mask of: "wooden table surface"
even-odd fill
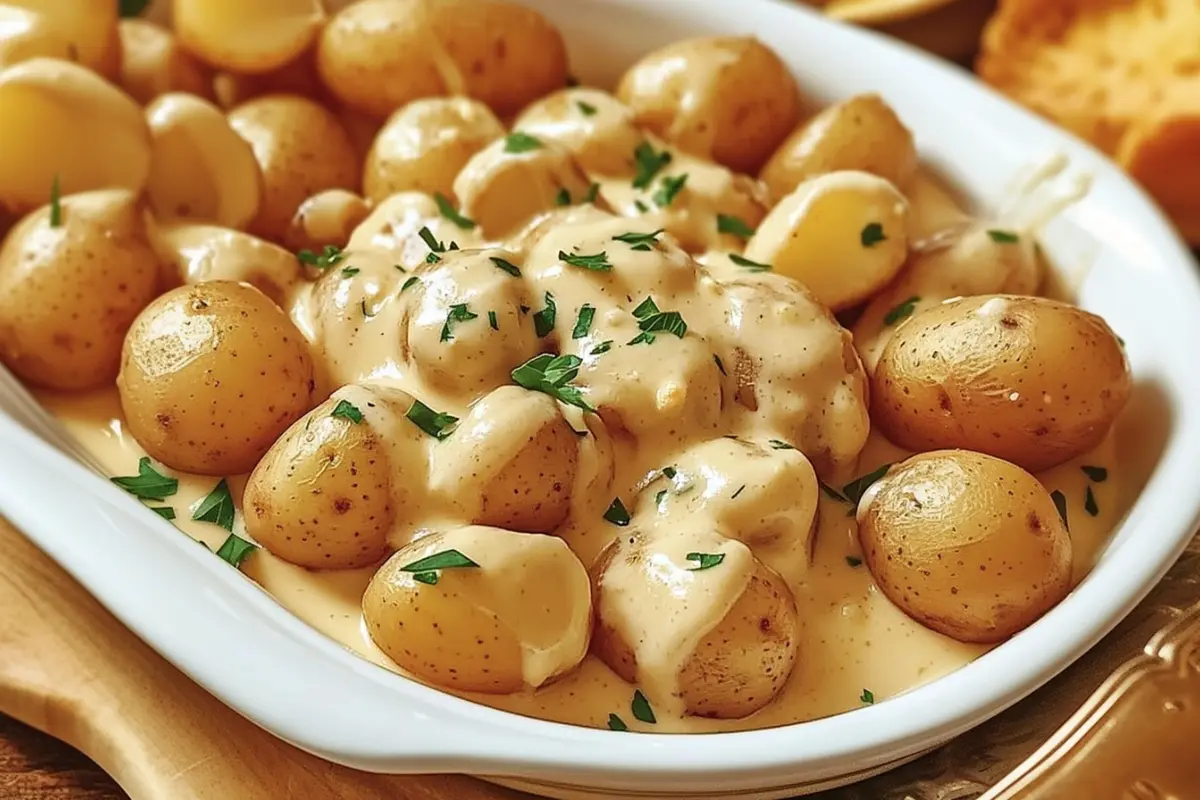
[[[5,716],[0,715],[0,798],[7,800],[127,800],[125,793],[94,763],[70,747],[56,740]]]

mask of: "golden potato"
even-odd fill
[[[288,562],[313,569],[350,569],[377,563],[390,552],[389,536],[424,488],[424,454],[420,431],[396,424],[413,401],[407,393],[382,387],[350,385],[336,391],[332,397],[292,424],[271,447],[249,477],[244,498],[246,531],[267,550]]]
[[[606,92],[586,86],[559,90],[538,100],[525,109],[513,124],[513,128],[530,134],[542,140],[555,142],[569,150],[584,169],[603,175],[620,176],[632,175],[633,154],[645,140],[645,134],[636,126],[633,110]]]
[[[109,80],[115,80],[121,68],[122,54],[121,41],[118,35],[118,4],[91,0],[6,0],[0,7],[0,66],[6,66],[37,57],[44,57],[77,63]]]
[[[45,204],[56,177],[64,195],[106,188],[125,188],[140,192],[149,175],[151,154],[150,135],[140,107],[131,98],[86,68],[69,62],[37,58],[0,70],[0,114],[7,122],[0,129],[0,206],[19,215]]]
[[[1128,400],[1132,386],[1129,367],[1119,341],[1102,318],[1071,305],[1043,298],[1000,295],[962,298],[919,313],[902,324],[884,350],[873,378],[873,420],[890,440],[912,451],[949,448],[971,449],[1005,459],[1033,472],[1046,469],[1090,450],[1100,442]]]
[[[312,361],[305,341],[280,308],[258,290],[246,284],[220,281],[176,288],[160,297],[139,315],[126,337],[117,384],[128,430],[149,455],[176,470],[209,475],[231,475],[250,471],[283,431],[310,408],[314,386]]]
[[[119,86],[139,103],[148,104],[160,95],[172,92],[180,92],[194,95],[210,100],[214,99],[213,75],[207,67],[183,49],[172,32],[149,21],[138,19],[123,19],[118,22],[122,53]]]
[[[238,73],[254,74],[267,72],[281,67],[299,56],[315,41],[324,19],[320,0],[255,0],[249,3],[242,0],[173,0],[173,24],[180,41],[189,52],[214,67]]]
[[[800,120],[801,104],[798,88],[786,65],[768,48],[752,37],[707,37],[680,41],[656,50],[628,68],[621,80],[616,95],[633,109],[637,123],[692,155],[711,159],[734,170],[754,175]]]
[[[179,93],[168,93],[157,98],[145,109],[152,140],[151,167],[147,190],[151,206],[158,220],[166,222],[179,221],[208,222],[234,229],[241,229],[253,221],[259,209],[263,191],[262,175],[250,144],[234,132],[224,114],[213,104],[196,96]]]
[[[165,282],[172,287],[185,283],[196,284],[212,281],[231,281],[249,283],[283,308],[290,289],[304,278],[301,266],[294,253],[248,234],[226,228],[207,225],[178,224],[158,227],[152,240],[160,257],[170,268]]]
[[[883,99],[873,93],[853,97],[829,107],[812,118],[790,135],[778,148],[760,174],[774,196],[780,198],[789,194],[802,182],[824,173],[842,170],[858,170],[878,175],[903,190],[916,172],[918,161],[913,136]]]
[[[366,159],[363,179],[364,195],[374,202],[379,202],[398,192],[418,191],[433,195],[439,193],[453,200],[454,179],[473,155],[489,144],[505,135],[505,128],[486,105],[474,100],[459,98],[430,98],[414,101],[395,112],[379,132]]]
[[[1065,597],[1071,586],[1072,542],[1050,495],[1034,477],[1013,464],[982,454],[959,450],[922,453],[895,466],[863,496],[858,509],[859,535],[866,564],[885,595],[910,617],[932,629],[964,642],[998,642],[1025,628]]]
[[[829,173],[805,181],[773,208],[746,245],[745,259],[773,266],[775,272],[801,281],[827,308],[837,311],[855,306],[887,285],[902,268],[909,251],[906,224],[908,202],[893,185],[885,180],[865,172],[841,171]]]
[[[331,189],[316,193],[304,201],[296,211],[282,243],[293,252],[304,250],[322,252],[326,246],[345,247],[354,231],[371,213],[370,205],[360,196],[342,189]]]
[[[514,114],[530,102],[567,83],[566,48],[560,34],[539,13],[514,3],[490,0],[364,0],[343,8],[327,24],[318,42],[317,63],[324,83],[346,105],[376,117],[384,117],[411,101],[424,97],[459,95],[480,99],[502,118]]]
[[[90,389],[110,382],[116,377],[124,335],[140,311],[155,298],[159,283],[160,261],[148,244],[144,205],[129,191],[111,190],[76,195],[62,199],[58,220],[49,206],[26,217],[11,231],[0,248],[0,359],[21,379],[35,385],[64,390]]]
[[[327,92],[322,84],[316,68],[315,47],[310,47],[293,60],[268,72],[252,74],[223,72],[216,73],[213,83],[213,89],[220,107],[231,109],[256,98],[277,94],[302,96],[327,107],[331,107],[332,96]]]
[[[349,242],[350,249],[387,251],[405,269],[419,269],[426,263],[431,250],[420,234],[422,228],[428,228],[434,239],[449,249],[452,243],[459,249],[470,249],[483,245],[478,226],[466,230],[442,214],[433,198],[422,193],[405,192],[394,195],[376,206],[369,216],[352,231]]]
[[[686,715],[730,719],[746,717],[770,703],[785,685],[797,659],[799,623],[794,597],[781,577],[758,561],[745,545],[700,528],[675,526],[670,530],[657,530],[651,535],[634,528],[603,552],[591,570],[597,617],[591,650],[625,681],[647,687],[651,700],[680,696]]]
[[[273,95],[250,101],[229,112],[229,121],[235,131],[250,143],[261,170],[264,190],[259,212],[249,229],[251,233],[275,242],[283,240],[300,205],[313,194],[328,189],[357,190],[361,170],[357,153],[342,125],[333,114],[315,102],[298,96]]]
[[[506,694],[528,687],[536,688],[573,669],[586,656],[590,634],[592,609],[588,573],[561,538],[472,525],[426,536],[395,553],[373,577],[363,597],[363,616],[374,643],[399,666],[427,683],[456,690]]]
[[[473,523],[536,533],[552,533],[567,517],[578,461],[578,438],[551,396],[514,386],[502,386],[475,403],[454,432],[433,450],[430,478],[431,489],[451,504],[462,517]]]

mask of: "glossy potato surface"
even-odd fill
[[[118,35],[118,4],[88,0],[6,0],[0,7],[0,67],[39,57],[50,58],[77,63],[112,81],[118,76],[122,59],[122,44]]]
[[[121,69],[119,84],[123,90],[139,103],[148,104],[160,95],[170,92],[182,92],[213,100],[213,75],[210,69],[182,48],[173,32],[145,20],[132,18],[120,20],[119,29],[122,50]]]
[[[176,32],[184,46],[196,56],[214,67],[238,73],[258,74],[281,67],[296,58],[308,48],[320,31],[323,15],[321,0],[254,0],[248,3],[241,0],[173,0],[173,21]]]

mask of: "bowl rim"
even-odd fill
[[[833,777],[853,766],[892,760],[938,745],[1014,703],[1062,670],[1116,625],[1156,583],[1187,544],[1200,519],[1200,498],[1187,484],[1200,469],[1200,409],[1178,408],[1174,432],[1141,494],[1119,529],[1139,530],[1138,550],[1103,562],[1058,606],[1020,635],[957,671],[892,699],[845,714],[777,728],[713,734],[623,734],[522,717],[455,697],[395,675],[351,653],[297,619],[252,582],[202,550],[136,501],[0,413],[0,452],[21,457],[0,459],[0,511],[154,649],[235,710],[281,738],[321,757],[354,767],[383,772],[468,772],[611,788],[694,792],[765,788],[784,780]],[[865,31],[851,29],[779,0],[718,0],[682,11],[674,0],[572,0],[569,4],[632,14],[650,8],[665,14],[696,16],[713,24],[752,15],[764,38],[801,30],[907,71],[909,80],[969,103],[970,111],[1021,138],[1052,145],[1087,163],[1096,177],[1088,211],[1112,228],[1105,241],[1133,259],[1149,259],[1171,281],[1173,307],[1193,312],[1162,316],[1184,340],[1200,341],[1200,283],[1190,253],[1146,195],[1098,152],[930,57]],[[1200,376],[1172,376],[1180,391],[1200,393]],[[557,0],[532,0],[531,5],[549,7]]]

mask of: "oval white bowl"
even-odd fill
[[[840,781],[927,750],[1006,708],[1051,678],[1110,630],[1149,590],[1181,551],[1200,518],[1200,496],[1193,485],[1200,468],[1200,374],[1193,364],[1200,339],[1200,290],[1191,256],[1147,197],[1099,153],[995,95],[961,72],[901,45],[830,21],[794,5],[767,0],[525,0],[560,26],[568,41],[575,71],[587,82],[610,87],[622,68],[650,49],[687,36],[720,33],[755,34],[788,61],[806,92],[824,101],[868,90],[883,93],[915,132],[926,160],[975,200],[999,198],[1012,175],[1040,156],[1059,151],[1095,178],[1092,193],[1048,228],[1044,244],[1056,262],[1091,265],[1078,297],[1082,305],[1105,316],[1126,340],[1138,387],[1133,405],[1158,425],[1155,459],[1146,485],[1091,575],[1063,603],[1013,640],[947,677],[888,701],[847,714],[778,729],[698,736],[630,735],[528,719],[483,707],[418,685],[358,658],[297,620],[248,580],[145,510],[134,500],[0,413],[0,510],[146,641],[228,705],[284,739],[330,760],[369,770],[395,772],[461,772],[543,782],[542,791],[562,797],[582,796],[565,786],[652,797],[781,796]]]

